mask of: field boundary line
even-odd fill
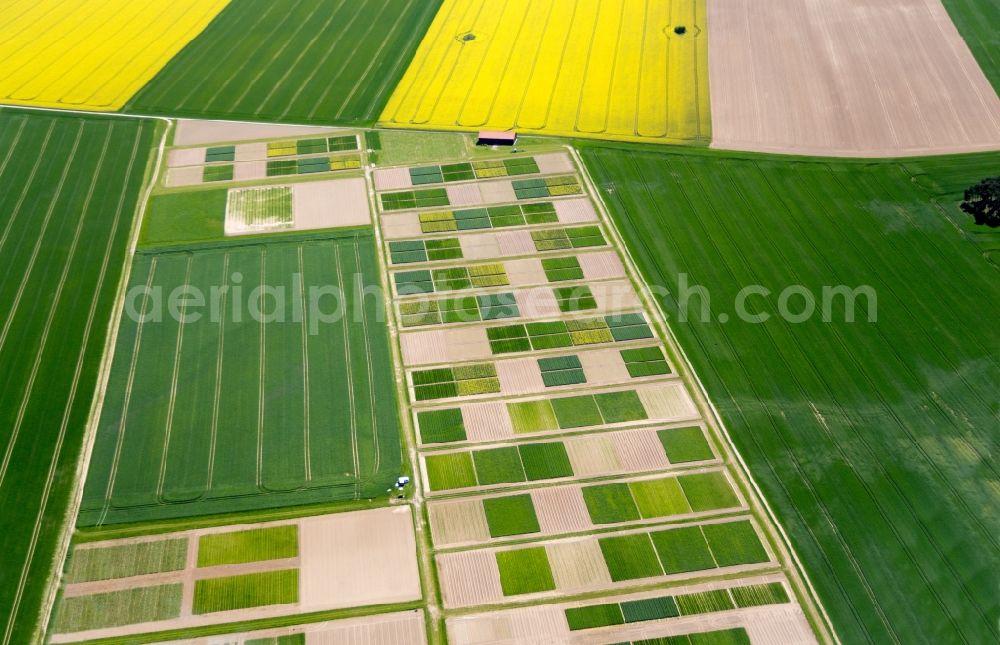
[[[261,315],[260,328],[259,355],[258,368],[259,372],[258,385],[257,419],[256,482],[259,489],[264,489],[264,473],[263,469],[264,455],[264,439],[266,360],[266,322],[265,317]],[[267,246],[261,245],[260,250],[260,278],[259,285],[261,294],[265,292],[267,278],[266,277]]]
[[[378,472],[380,461],[378,426],[376,413],[377,407],[376,395],[374,388],[374,372],[370,348],[368,323],[363,296],[365,287],[360,259],[360,248],[358,237],[354,237],[355,261],[355,293],[363,294],[360,303],[360,315],[365,342],[365,355],[367,367],[366,371],[368,386],[369,401],[372,409],[371,418],[371,427],[373,435],[373,444],[375,451],[373,457],[373,475]],[[360,495],[360,479],[359,475],[359,497]]]
[[[668,324],[658,303],[651,295],[645,282],[637,277],[642,276],[629,249],[625,244],[610,215],[603,198],[594,183],[587,168],[575,147],[567,145],[567,149],[578,166],[579,172],[591,193],[606,227],[618,246],[628,271],[636,280],[638,286],[637,291],[663,331],[669,344],[677,353],[683,363],[682,367],[686,373],[688,384],[694,387],[696,396],[711,414],[711,419],[731,454],[740,467],[740,474],[751,487],[757,499],[749,501],[752,509],[754,500],[763,508],[773,528],[779,535],[784,549],[794,564],[794,569],[809,592],[813,611],[820,615],[828,638],[839,645],[841,642],[806,570],[793,546],[787,533],[781,524],[732,439],[722,417],[693,368],[690,360]]]
[[[174,124],[172,120],[161,117],[151,117],[156,121],[166,125],[158,147],[155,151],[156,162],[152,171],[148,165],[146,171],[146,188],[133,211],[129,243],[124,258],[124,263],[104,340],[104,350],[83,438],[82,447],[76,467],[76,475],[68,506],[61,529],[62,538],[53,555],[53,564],[60,565],[65,561],[82,500],[82,496],[96,437],[96,431],[103,404],[115,348],[114,343],[120,324],[134,255],[141,229],[141,221],[152,193],[164,157],[167,139]],[[53,569],[45,583],[48,589],[32,640],[37,641],[47,630],[58,589],[53,583],[60,577]],[[141,137],[141,132],[136,135],[137,142]],[[155,155],[151,150],[149,159]]]
[[[395,396],[403,447],[411,469],[413,492],[410,501],[412,508],[423,603],[426,610],[426,629],[429,645],[437,645],[446,642],[446,634],[442,633],[444,612],[441,601],[430,530],[415,430],[409,410],[407,388],[392,298],[388,294],[383,303],[389,340],[389,347],[396,390]],[[378,203],[371,166],[366,166],[365,173],[369,203],[373,219],[372,225],[376,248],[376,260],[379,270],[379,280],[383,293],[391,294],[389,282],[389,266],[385,257],[385,241],[382,236]]]
[[[217,346],[217,354],[215,372],[216,381],[213,396],[213,413],[210,431],[210,443],[208,460],[207,483],[206,490],[211,490],[214,482],[214,467],[217,445],[218,420],[222,388],[224,343],[229,284],[229,266],[230,254],[225,252],[223,258],[223,272],[222,279],[223,283],[220,295],[220,309],[219,340]]]
[[[301,323],[302,337],[303,406],[304,472],[306,481],[312,481],[311,466],[310,407],[309,357],[308,338],[308,313],[303,310]],[[296,247],[299,273],[299,294],[301,301],[305,303],[305,267],[303,257],[303,248],[301,244]]]
[[[165,483],[169,454],[169,450],[173,427],[173,421],[176,408],[176,398],[179,373],[182,360],[184,332],[186,325],[183,321],[186,316],[188,302],[186,298],[182,305],[175,344],[175,350],[172,368],[170,396],[166,421],[165,433],[163,439],[163,451],[161,455],[160,468],[157,484],[157,496],[162,503],[164,481]],[[184,285],[190,285],[191,276],[193,265],[193,256],[188,256],[184,281]]]
[[[351,362],[351,355],[349,337],[349,327],[345,319],[343,326],[345,357],[345,365],[347,369],[348,399],[349,404],[352,451],[354,470],[354,475],[357,481],[355,489],[356,497],[360,497],[360,460],[358,451],[353,382],[353,366]],[[337,269],[338,285],[342,290],[344,284],[341,258],[342,254],[340,244],[334,245],[335,259]]]

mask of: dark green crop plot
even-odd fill
[[[686,572],[714,568],[715,562],[700,527],[692,526],[651,533],[651,536],[664,569],[667,574]]]
[[[523,482],[526,478],[517,447],[503,447],[474,451],[473,456],[477,477],[480,484],[485,485],[503,483]]]
[[[545,549],[542,546],[522,549],[498,552],[496,556],[503,594],[507,596],[546,591],[555,589],[555,584]]]
[[[650,537],[647,533],[639,533],[630,535],[618,536],[599,539],[599,544],[608,568],[611,578],[614,582],[650,577],[661,576],[663,572],[651,542]]]
[[[144,175],[153,144],[153,122],[93,116],[61,116],[0,108],[0,300],[3,304],[0,346],[0,504],[5,518],[0,539],[4,562],[0,569],[0,633],[8,633],[13,643],[31,642],[48,578],[67,508],[104,348],[104,341]],[[32,549],[32,539],[36,530],[40,532]]]
[[[769,558],[752,524],[748,521],[741,521],[716,524],[709,524],[702,526],[705,538],[719,567],[766,562]]]
[[[530,495],[525,494],[502,497],[483,499],[483,505],[486,516],[490,534],[493,538],[534,533],[541,531]]]
[[[376,297],[354,298],[355,284],[376,285],[378,269],[370,231],[324,235],[300,241],[232,243],[193,251],[138,254],[133,262],[132,285],[149,285],[167,294],[183,283],[197,287],[205,296],[205,307],[179,310],[173,317],[154,292],[134,299],[133,314],[123,316],[87,480],[79,523],[84,526],[371,497],[382,493],[398,474],[401,461],[396,404],[392,397],[378,396],[394,388],[382,302]],[[333,297],[318,301],[316,309],[295,307],[294,291],[308,293],[314,285],[343,287],[343,315],[336,315]],[[241,286],[263,284],[287,294],[282,307],[274,296],[257,302]],[[210,304],[212,290],[226,285],[228,294],[213,314]]]
[[[739,501],[727,479],[721,471],[680,476],[679,481],[693,512],[700,512],[733,507],[738,505]]]
[[[697,426],[662,430],[657,433],[669,461],[674,464],[695,461],[700,461],[714,459],[714,454],[706,439],[703,429]]]
[[[523,444],[518,447],[527,479],[531,481],[568,477],[574,475],[565,445],[561,442],[553,442],[549,443],[539,443]]]
[[[440,0],[401,2],[393,0],[353,0],[345,3],[332,0],[242,0],[229,5],[128,103],[126,110],[137,113],[309,123],[371,123],[378,117],[440,5]]]
[[[422,412],[418,413],[418,423],[420,430],[421,442],[426,443],[440,443],[462,441],[466,439],[466,435],[464,423],[460,408]]]
[[[150,200],[144,217],[140,239],[140,244],[147,246],[200,242],[225,238],[224,228],[227,194],[225,187],[216,189],[154,195]]]
[[[625,622],[621,608],[618,603],[566,608],[564,612],[570,629],[574,631],[623,624]]]
[[[1000,524],[995,496],[982,483],[998,480],[996,435],[1000,337],[993,312],[1000,302],[1000,241],[996,232],[978,228],[956,207],[966,186],[998,173],[1000,153],[878,162],[814,160],[703,152],[683,155],[647,150],[590,146],[583,155],[648,283],[674,289],[681,273],[711,293],[711,315],[703,319],[697,310],[673,328],[747,463],[785,526],[844,642],[995,642],[1000,601],[992,581],[1000,567]],[[807,321],[793,323],[778,314],[778,297],[790,285],[803,285],[814,296],[817,310]],[[748,298],[748,312],[770,315],[763,322],[718,321],[717,313],[734,313],[736,294],[749,284],[770,288],[772,296]],[[823,317],[823,286],[869,287],[857,297],[827,297],[829,316]],[[678,320],[678,303],[669,296],[660,302],[669,318]],[[848,320],[848,301],[854,302],[854,323]],[[801,313],[804,295],[789,309]],[[874,292],[877,320],[869,320]],[[972,19],[987,32],[991,21]]]
[[[633,521],[640,519],[640,515],[627,484],[621,483],[613,483],[582,487],[582,492],[585,503],[592,521],[596,524],[606,524]]]

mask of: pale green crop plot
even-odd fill
[[[203,567],[261,561],[283,558],[291,558],[298,555],[298,526],[293,524],[207,535],[201,537],[199,541],[197,566]]]
[[[137,299],[136,316],[123,319],[79,521],[81,525],[184,516],[375,496],[396,478],[401,462],[395,401],[377,394],[393,390],[392,372],[381,301],[376,297],[356,298],[359,288],[377,281],[373,241],[368,231],[314,236],[304,240],[221,245],[192,252],[144,253],[136,256],[131,285],[148,285],[169,295],[179,284],[196,285],[209,301],[213,287],[231,289],[215,317],[207,303],[198,319],[172,316],[164,309],[158,322],[155,315],[156,296]],[[315,312],[294,303],[316,285],[343,290],[341,315],[334,295],[322,300]],[[256,301],[246,295],[262,284],[285,291],[287,298],[280,308],[274,298]]]

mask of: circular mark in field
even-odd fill
[[[718,322],[724,324],[728,322],[729,318],[728,314],[724,313],[720,313],[717,317]]]

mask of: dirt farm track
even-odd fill
[[[939,0],[728,0],[708,3],[710,82],[714,148],[845,156],[888,156],[1000,149],[1000,101]]]

